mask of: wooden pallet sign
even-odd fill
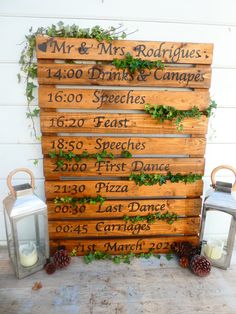
[[[151,251],[167,254],[177,242],[188,241],[195,245],[199,243],[200,213],[203,184],[200,176],[204,171],[204,158],[208,120],[205,113],[209,105],[209,94],[213,48],[213,44],[115,40],[111,42],[99,42],[95,39],[75,38],[53,38],[45,36],[38,36],[36,42],[37,46],[40,118],[44,159],[45,191],[48,208],[50,243],[51,253],[55,252],[59,245],[65,245],[69,251],[76,249],[78,255],[83,255],[98,250],[115,254],[139,253]],[[179,110],[190,110],[196,106],[202,113],[198,118],[192,117],[186,118],[177,125],[175,120],[159,121],[145,111],[145,105],[163,105],[173,107]],[[164,64],[164,69],[156,68],[131,71],[126,68],[118,70],[112,62],[115,58],[123,60],[128,52],[135,58],[153,61],[161,60]],[[144,176],[156,182],[147,181],[140,184],[134,180],[135,175]],[[176,181],[172,176],[182,178]],[[167,217],[175,217],[172,221]],[[157,178],[162,178],[159,184]],[[151,224],[150,217],[154,219]]]

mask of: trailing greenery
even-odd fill
[[[70,152],[66,152],[60,149],[58,154],[56,151],[53,151],[48,153],[50,158],[55,159],[57,159],[56,163],[59,168],[63,167],[64,163],[64,160],[71,162],[73,159],[77,162],[79,162],[83,159],[97,159],[98,162],[102,161],[106,158],[109,158],[114,159],[114,157],[113,153],[109,153],[105,150],[104,150],[100,153],[90,154],[86,151],[83,151],[82,154],[74,154],[71,150]],[[133,156],[132,155],[130,152],[126,151],[122,151],[121,156],[125,158],[129,158]]]
[[[174,107],[162,105],[155,105],[155,106],[148,104],[145,105],[145,111],[150,114],[153,118],[159,120],[157,121],[163,122],[167,120],[171,121],[174,120],[178,130],[181,131],[183,130],[183,125],[180,123],[186,118],[195,118],[199,119],[202,115],[207,115],[205,116],[210,117],[212,114],[212,110],[216,108],[217,106],[216,102],[212,100],[211,100],[210,104],[206,110],[202,112],[200,111],[198,107],[194,106],[192,109],[188,110],[179,110]]]
[[[162,185],[167,183],[167,181],[174,183],[184,182],[185,183],[193,183],[198,180],[202,180],[202,175],[200,174],[195,174],[191,173],[182,175],[183,174],[177,173],[178,174],[173,174],[169,171],[166,175],[160,174],[151,174],[141,173],[139,174],[133,173],[129,176],[129,180],[133,180],[136,184],[136,185],[143,186],[141,185],[150,186],[157,184]]]
[[[106,200],[107,199],[99,195],[95,196],[97,197],[85,197],[81,198],[68,196],[62,197],[57,197],[54,199],[54,203],[57,204],[62,204],[66,203],[67,204],[71,204],[74,208],[78,202],[79,205],[80,204],[95,204],[100,203],[102,206]]]
[[[165,221],[170,225],[174,223],[178,218],[177,214],[173,213],[169,213],[168,211],[164,213],[162,213],[158,212],[153,214],[149,214],[145,216],[131,216],[125,215],[122,219],[126,222],[136,223],[140,222],[147,221],[147,223],[151,224],[159,220]]]
[[[164,63],[160,60],[155,61],[143,60],[140,58],[135,58],[129,53],[127,53],[124,59],[114,59],[112,62],[113,65],[118,69],[128,69],[128,71],[132,74],[134,74],[136,70],[139,71],[140,71],[143,69],[149,69],[158,68],[163,70],[164,68]]]
[[[152,257],[155,257],[159,259],[161,258],[161,254],[154,254],[151,249],[148,253],[143,253],[135,254],[131,252],[127,254],[123,254],[114,256],[108,253],[99,251],[91,252],[84,256],[84,260],[86,264],[88,264],[96,260],[110,260],[116,264],[120,264],[121,262],[125,263],[130,264],[133,259],[136,258],[143,258],[148,259]],[[165,256],[168,261],[172,259],[173,257],[171,253],[169,253],[165,255]],[[75,254],[75,252],[73,249],[73,254]]]
[[[83,159],[97,159],[99,162],[106,158],[109,158],[114,159],[114,155],[111,153],[107,153],[107,151],[105,150],[100,153],[90,154],[86,151],[83,151],[82,154],[74,154],[71,150],[70,152],[66,152],[60,149],[58,154],[56,151],[50,152],[49,153],[49,157],[53,159],[57,159],[56,163],[58,167],[62,167],[64,164],[64,160],[71,162],[73,159],[77,162],[79,162]]]
[[[51,26],[46,27],[40,27],[35,31],[33,31],[32,26],[29,30],[29,34],[25,36],[24,47],[22,50],[19,62],[20,66],[20,73],[17,74],[18,82],[21,82],[22,78],[22,74],[25,78],[25,85],[26,83],[25,93],[27,100],[27,104],[28,108],[27,117],[31,119],[34,135],[36,139],[40,139],[39,138],[36,133],[34,118],[39,115],[39,108],[32,110],[30,105],[35,98],[34,93],[36,87],[35,83],[35,79],[37,76],[37,65],[35,56],[36,48],[36,37],[39,35],[43,35],[51,37],[59,37],[82,38],[91,38],[95,39],[100,42],[104,40],[108,42],[119,38],[124,39],[127,35],[123,29],[122,31],[122,23],[117,27],[112,27],[105,29],[99,26],[96,26],[92,28],[81,28],[77,25],[66,25],[60,21],[56,25],[52,24]]]

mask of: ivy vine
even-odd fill
[[[174,107],[170,106],[162,105],[155,105],[155,106],[148,104],[146,104],[144,110],[148,113],[155,119],[156,119],[160,122],[165,122],[163,121],[168,120],[170,121],[175,120],[175,123],[178,131],[182,131],[184,126],[180,123],[186,118],[195,118],[199,119],[202,115],[206,115],[207,117],[211,116],[213,111],[217,106],[216,102],[212,100],[211,101],[208,107],[205,111],[201,112],[198,107],[194,106],[192,109],[188,110],[179,110]]]
[[[64,163],[64,160],[71,162],[73,159],[77,162],[79,162],[83,159],[97,159],[98,163],[102,161],[106,158],[114,159],[114,157],[113,153],[109,153],[105,150],[104,150],[100,153],[89,154],[87,151],[83,151],[82,154],[74,154],[71,150],[70,152],[66,152],[60,149],[58,154],[56,151],[49,152],[48,154],[51,159],[57,159],[56,164],[59,168],[63,167]],[[131,158],[132,154],[128,151],[122,151],[121,153],[121,157],[126,158]]]
[[[133,259],[136,258],[143,258],[148,259],[152,257],[155,257],[159,259],[161,258],[161,254],[154,254],[152,250],[148,251],[150,252],[144,253],[144,252],[137,254],[131,252],[127,254],[124,254],[112,256],[111,254],[104,252],[99,251],[91,252],[87,253],[89,254],[84,255],[84,260],[86,264],[88,264],[96,260],[109,260],[115,263],[116,264],[120,264],[121,262],[125,263],[130,264]],[[165,257],[168,261],[172,259],[173,257],[171,253],[169,253],[165,255]],[[72,249],[72,256],[76,256],[77,252],[75,248],[73,251]]]
[[[164,213],[162,213],[158,212],[153,214],[149,214],[145,216],[131,216],[125,215],[122,219],[126,222],[136,223],[146,221],[150,224],[154,223],[159,220],[165,221],[169,224],[171,225],[172,224],[178,219],[178,217],[176,213],[169,213],[168,211]]]
[[[69,204],[75,207],[77,203],[80,204],[95,204],[100,203],[102,206],[106,200],[107,199],[99,195],[95,196],[97,197],[82,197],[84,198],[72,197],[68,196],[62,197],[57,197],[54,199],[54,203],[57,204]]]
[[[135,72],[135,71],[139,71],[139,72],[143,69],[149,69],[158,68],[163,70],[164,68],[164,63],[160,60],[155,61],[143,60],[140,58],[135,58],[129,53],[127,53],[124,59],[114,59],[112,62],[113,65],[118,69],[128,69],[128,71],[132,74],[136,73]]]
[[[137,174],[133,173],[129,176],[129,180],[133,180],[136,184],[136,185],[143,186],[141,185],[150,186],[157,184],[161,185],[166,184],[168,180],[172,183],[177,183],[181,182],[188,183],[193,183],[197,181],[202,179],[202,175],[200,174],[192,174],[194,173],[184,174],[184,175],[179,173],[175,174],[170,173],[169,171],[166,175],[160,174],[149,174],[143,173]]]
[[[91,28],[81,28],[77,25],[66,25],[60,21],[56,25],[52,24],[51,26],[47,27],[40,27],[35,31],[33,31],[32,26],[29,30],[29,34],[25,36],[24,44],[19,61],[20,67],[20,73],[17,74],[19,84],[24,77],[26,86],[25,90],[25,94],[27,99],[27,112],[26,116],[31,119],[32,126],[35,138],[40,140],[40,138],[37,134],[35,125],[34,118],[39,116],[39,108],[37,107],[31,110],[31,105],[34,99],[35,99],[34,92],[37,85],[35,85],[35,80],[37,77],[36,49],[36,36],[41,35],[52,37],[86,38],[91,38],[95,39],[100,42],[104,40],[105,41],[110,42],[117,39],[124,39],[128,34],[122,29],[123,25],[121,24],[117,27],[112,27],[105,29],[99,26],[95,26]]]

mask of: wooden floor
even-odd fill
[[[108,261],[97,261],[86,266],[82,258],[74,257],[71,264],[67,269],[59,271],[49,277],[43,270],[23,280],[16,279],[12,271],[5,248],[0,248],[0,314],[33,314],[37,313],[48,314],[52,313],[59,314],[96,314],[117,313],[138,314],[142,313],[169,314],[192,314],[196,313],[209,314],[236,314],[236,258],[235,253],[231,268],[225,271],[213,268],[211,275],[205,278],[196,277],[188,270],[178,267],[176,260],[167,261],[163,255],[160,260],[153,258],[148,260],[137,259],[129,265],[125,264],[116,265]],[[40,280],[43,286],[39,291],[32,291],[33,283]]]

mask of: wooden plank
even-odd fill
[[[106,113],[85,113],[63,112],[41,112],[40,117],[41,131],[48,133],[56,133],[60,132],[73,133],[102,133],[137,134],[141,132],[145,134],[206,134],[208,120],[205,115],[197,119],[195,118],[186,118],[181,123],[183,126],[183,130],[179,131],[174,121],[170,121],[160,122],[146,113],[142,114]]]
[[[162,91],[158,90],[154,91],[148,90],[117,90],[95,89],[83,89],[61,88],[56,88],[51,85],[40,85],[38,89],[39,106],[42,108],[64,108],[87,109],[126,109],[143,110],[145,104],[172,106],[180,110],[186,110],[190,109],[194,106],[196,106],[202,111],[208,107],[210,101],[209,92],[208,90],[194,91]]]
[[[142,155],[146,154],[167,155],[180,155],[203,156],[205,152],[205,148],[206,142],[205,138],[169,138],[133,137],[134,138],[128,137],[125,138],[121,137],[95,137],[97,136],[89,137],[73,137],[65,136],[61,137],[51,136],[42,136],[42,148],[44,155],[51,151],[58,151],[61,149],[65,151],[72,151],[76,154],[80,154],[84,151],[88,151],[90,153],[98,153],[106,150],[115,154],[121,154],[122,151],[128,151],[134,154]]]
[[[142,200],[138,199],[126,200],[106,200],[103,205],[99,203],[95,204],[78,204],[74,206],[67,203],[61,204],[56,204],[52,201],[47,201],[48,211],[48,218],[56,220],[57,219],[76,219],[74,218],[82,219],[91,218],[95,219],[108,218],[121,218],[125,215],[132,216],[145,216],[149,214],[154,214],[158,212],[163,213],[167,211],[175,213],[179,216],[198,216],[200,213],[202,200],[199,198],[194,199],[160,199]]]
[[[37,58],[46,59],[95,60],[112,61],[115,57],[120,59],[124,57],[126,53],[130,53],[134,57],[149,60],[161,60],[165,62],[174,63],[211,64],[212,62],[213,44],[199,43],[189,43],[145,41],[115,40],[109,43],[104,41],[99,43],[96,39],[74,38],[54,38],[42,36],[38,36],[36,40]]]
[[[51,199],[57,197],[69,196],[84,197],[95,197],[100,194],[101,196],[106,197],[120,198],[129,197],[171,197],[199,197],[202,193],[203,182],[199,180],[194,183],[189,184],[181,183],[167,183],[160,186],[159,184],[152,186],[140,186],[136,185],[134,181],[128,181],[124,180],[120,181],[77,181],[45,181],[45,193],[47,199]]]
[[[65,246],[70,253],[75,248],[78,256],[82,256],[90,252],[100,251],[109,253],[113,255],[123,254],[127,254],[131,252],[135,253],[148,252],[151,250],[155,253],[168,253],[173,250],[173,246],[177,243],[186,241],[191,243],[194,245],[199,245],[199,237],[195,236],[170,236],[168,237],[161,237],[141,238],[137,239],[133,238],[125,239],[101,239],[103,240],[93,239],[89,240],[83,239],[69,240],[71,239],[57,239],[59,240],[51,239],[50,242],[50,252],[52,256],[55,252],[59,246]]]
[[[186,110],[190,109],[194,106],[197,106],[203,112],[208,106],[210,101],[209,92],[208,90],[194,91],[162,91],[158,90],[154,91],[144,90],[118,90],[92,89],[80,89],[56,88],[50,85],[40,85],[38,89],[39,106],[42,108],[66,108],[89,109],[123,109],[127,110],[131,109],[138,110],[143,110],[145,104],[173,106],[180,110]]]
[[[72,220],[64,221],[66,220],[56,221],[49,221],[48,224],[49,235],[50,239],[55,239],[68,237],[69,238],[106,237],[115,237],[119,236],[122,237],[126,236],[155,235],[171,235],[175,234],[184,235],[198,235],[200,226],[200,217],[196,217],[192,218],[180,218],[171,225],[164,221],[158,221],[149,225],[147,222],[134,223],[126,223],[123,219],[111,220],[80,220],[76,221]]]
[[[84,159],[79,162],[72,161],[70,162],[63,160],[64,163],[62,167],[57,166],[56,159],[46,158],[44,160],[44,175],[47,180],[58,179],[62,177],[96,176],[125,177],[129,176],[132,173],[138,173],[142,172],[149,173],[167,173],[169,170],[173,173],[179,173],[184,174],[192,172],[202,174],[204,171],[204,158],[116,158],[112,160],[107,158],[99,162],[95,159]]]
[[[39,84],[64,84],[79,85],[124,86],[145,86],[168,87],[210,88],[211,74],[211,70],[210,66],[186,67],[167,67],[163,70],[159,69],[151,69],[153,70],[145,69],[140,72],[136,71],[133,75],[127,70],[117,70],[115,66],[109,65],[73,64],[54,64],[43,63],[38,65],[38,80]]]

